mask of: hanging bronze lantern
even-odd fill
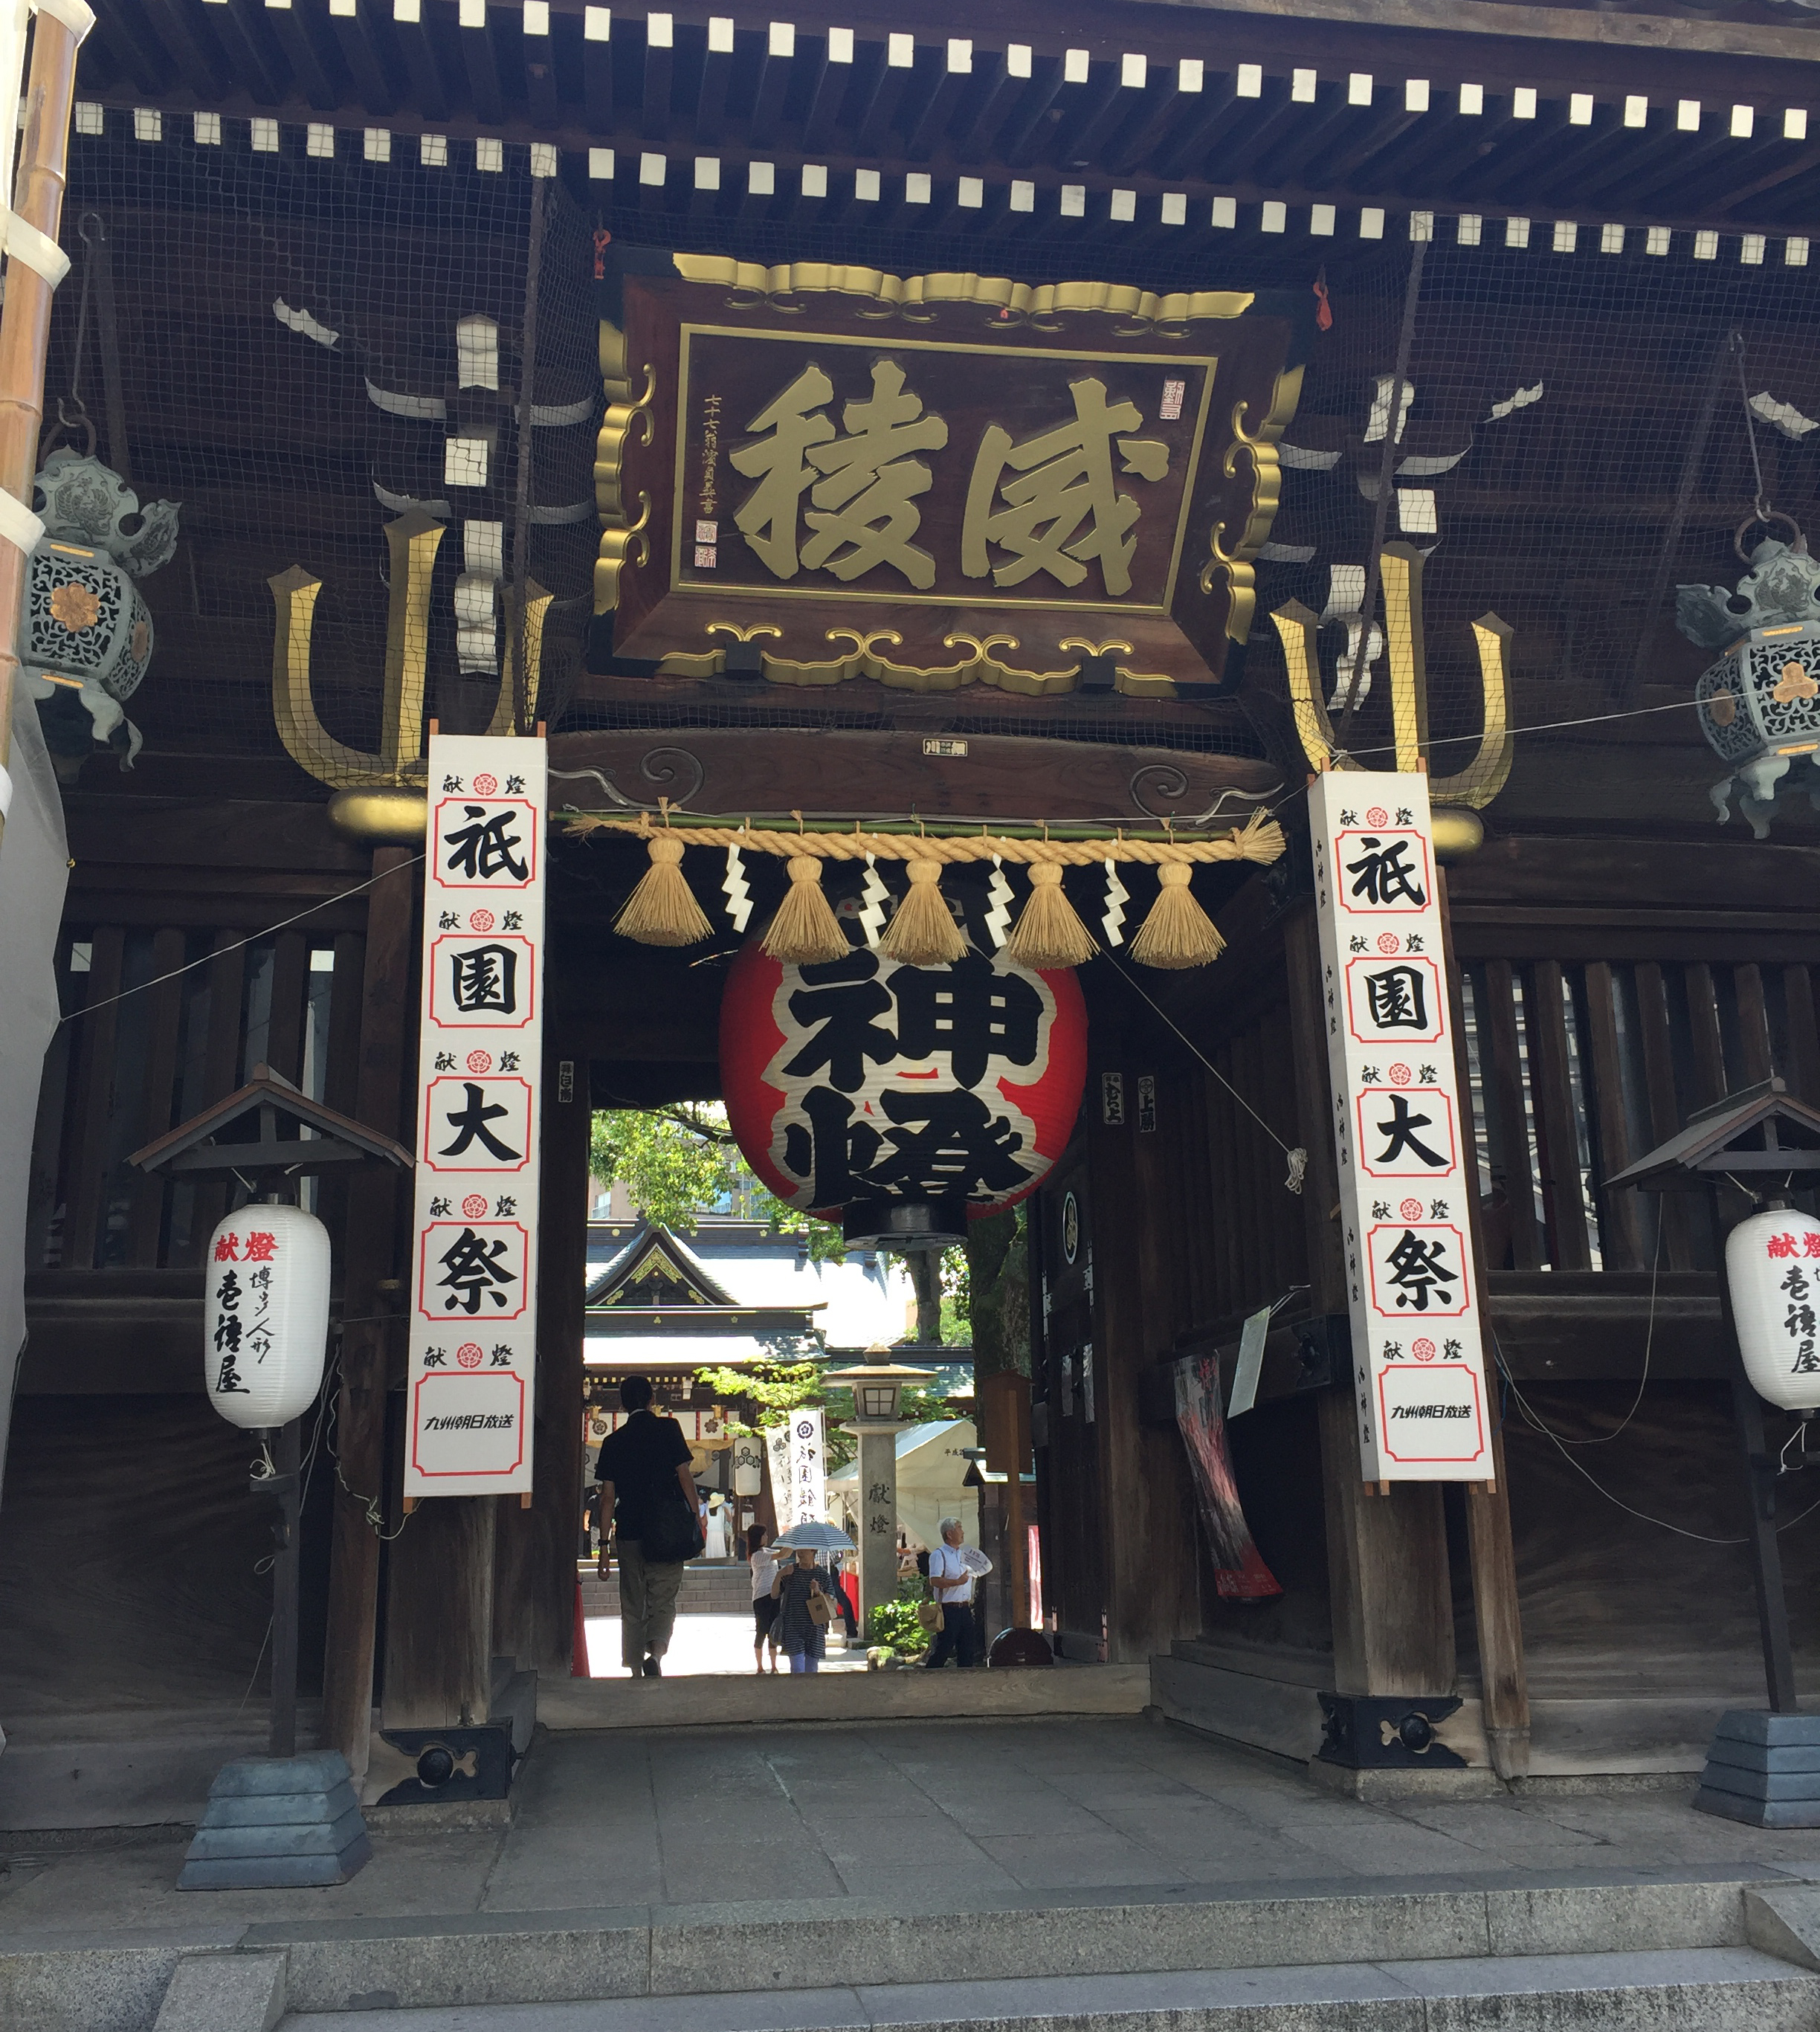
[[[1741,525],[1734,543],[1748,567],[1733,592],[1715,587],[1682,586],[1677,588],[1676,626],[1690,641],[1725,652],[1697,680],[1695,695],[1702,732],[1728,772],[1709,792],[1721,824],[1728,821],[1732,793],[1757,839],[1767,837],[1782,780],[1796,760],[1820,750],[1820,564],[1810,555],[1805,539],[1791,518],[1777,514],[1766,517],[1792,530],[1792,543],[1767,537],[1746,554],[1740,541],[1749,523]],[[1820,805],[1820,776],[1809,775],[1808,794]]]

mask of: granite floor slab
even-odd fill
[[[1526,1796],[1507,1802],[1363,1802],[1319,1790],[1293,1767],[1133,1718],[958,1724],[912,1723],[799,1730],[757,1728],[540,1735],[522,1769],[510,1827],[446,1832],[377,1828],[374,1862],[348,1885],[304,1892],[178,1893],[174,1887],[186,1839],[180,1832],[106,1849],[71,1850],[28,1835],[0,1838],[0,1937],[24,1930],[405,1915],[888,1897],[893,1881],[922,1910],[960,1909],[992,1896],[1069,1899],[1136,1885],[1204,1896],[1208,1885],[1335,1882],[1365,1889],[1415,1877],[1470,1888],[1576,1869],[1603,1875],[1687,1869],[1721,1877],[1820,1875],[1820,1831],[1760,1831],[1692,1812],[1686,1791]]]

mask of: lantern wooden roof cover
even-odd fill
[[[1820,1173],[1820,1113],[1790,1096],[1780,1078],[1773,1078],[1695,1113],[1683,1130],[1606,1182],[1610,1186],[1628,1185],[1656,1191],[1700,1189],[1730,1174],[1744,1173],[1784,1176]]]
[[[245,1085],[130,1155],[126,1161],[144,1171],[222,1177],[278,1171],[297,1175],[340,1164],[382,1161],[403,1170],[414,1167],[413,1154],[398,1142],[314,1100],[261,1063]],[[230,1145],[214,1141],[219,1133],[256,1109],[258,1141]],[[280,1137],[277,1133],[280,1117],[314,1131],[312,1137]]]

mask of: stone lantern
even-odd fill
[[[892,1363],[888,1349],[879,1344],[866,1350],[866,1362],[847,1369],[826,1372],[824,1382],[850,1386],[854,1399],[854,1419],[843,1429],[855,1434],[858,1444],[857,1475],[860,1499],[860,1614],[862,1627],[873,1607],[895,1598],[898,1579],[896,1474],[895,1441],[903,1422],[899,1413],[904,1384],[928,1382],[932,1372]]]

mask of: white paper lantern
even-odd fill
[[[763,1485],[763,1451],[757,1440],[744,1436],[735,1440],[733,1451],[734,1493],[741,1496],[755,1496],[761,1492]]]
[[[1820,1407],[1820,1220],[1791,1210],[1762,1212],[1746,1219],[1732,1231],[1726,1242],[1726,1269],[1739,1341],[1748,1380],[1758,1395],[1771,1403],[1792,1411]]]
[[[215,1410],[235,1426],[251,1429],[278,1428],[301,1415],[314,1403],[322,1384],[328,1320],[331,1251],[327,1230],[313,1216],[289,1205],[254,1205],[228,1216],[214,1231],[205,1261],[204,1388]]]

